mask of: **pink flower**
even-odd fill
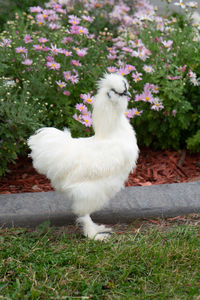
[[[181,76],[168,76],[167,78],[170,80],[177,80],[181,79]]]
[[[83,115],[82,118],[82,123],[87,127],[91,127],[92,125],[92,119],[90,115],[91,114],[86,114],[88,115]]]
[[[171,40],[166,41],[164,40],[165,41],[162,40],[161,42],[167,50],[168,52],[170,50],[173,43],[173,41]]]
[[[64,79],[67,81],[71,80],[72,74],[71,76],[71,71],[67,71],[63,72]]]
[[[142,101],[143,100],[143,96],[140,94],[136,94],[135,97],[134,101],[135,99],[136,103],[138,101]]]
[[[129,71],[135,71],[136,69],[133,65],[127,64],[126,67]]]
[[[89,16],[83,15],[82,14],[82,19],[91,23],[93,22],[94,18]]]
[[[33,45],[34,49],[37,51],[42,51],[43,49],[43,45],[39,45],[41,44],[37,45]]]
[[[88,111],[87,113],[78,115],[76,114],[73,115],[73,118],[87,127],[89,127],[93,124],[92,123],[91,113]]]
[[[143,111],[142,110],[140,111],[139,112],[137,108],[133,108],[132,111],[133,118],[135,116],[140,116],[141,115]]]
[[[51,43],[51,48],[48,50],[50,50],[52,54],[57,55],[59,53],[63,53],[63,49],[59,48],[58,49],[56,45],[52,45]]]
[[[62,5],[56,3],[54,4],[53,4],[52,8],[57,11],[58,10],[62,8]]]
[[[28,34],[26,34],[24,38],[25,43],[29,43],[33,41],[30,35]]]
[[[138,53],[138,57],[142,60],[145,61],[149,56],[150,54],[151,56],[151,53],[148,49],[144,48],[140,51],[139,49]]]
[[[72,52],[71,51],[63,50],[62,52],[66,57],[71,56],[72,56]]]
[[[57,30],[61,28],[61,25],[57,24],[56,24],[52,22],[53,23],[51,23],[47,26],[52,30]]]
[[[48,42],[48,39],[42,37],[38,39],[39,42],[43,44],[43,43]]]
[[[42,50],[42,51],[47,52],[50,50],[48,46],[47,48],[44,44]]]
[[[79,79],[78,75],[72,75],[70,81],[71,79],[72,84],[74,84],[78,82],[79,80]]]
[[[62,14],[66,15],[67,13],[66,9],[57,9],[56,11],[61,14]]]
[[[134,109],[128,109],[125,113],[125,114],[129,119],[135,117],[136,116],[140,116],[141,115],[143,111],[142,110],[140,111],[139,112],[137,108],[132,108]]]
[[[43,9],[39,6],[35,7],[30,7],[29,11],[30,9],[30,12],[34,13],[38,13],[42,12]]]
[[[82,114],[86,114],[88,111],[87,107],[82,103],[78,104],[75,105],[77,106],[75,106],[77,110],[80,110],[78,111],[82,112]]]
[[[66,44],[73,41],[73,38],[71,37],[64,37],[62,41],[60,42]]]
[[[117,58],[117,52],[115,48],[111,48],[107,47],[107,49],[109,52],[109,54],[107,56],[108,59],[113,60]]]
[[[88,35],[87,34],[89,33],[87,28],[82,26],[73,25],[71,28],[71,29],[70,33],[73,34],[77,34],[75,35],[82,34]]]
[[[75,49],[76,53],[79,57],[82,57],[86,55],[87,53],[88,48],[85,48],[81,49]]]
[[[66,83],[59,80],[60,81],[56,81],[56,82],[60,89],[61,88],[62,88],[66,86]]]
[[[80,26],[78,30],[79,34],[83,34],[87,35],[89,33],[87,28],[82,26]]]
[[[122,75],[122,76],[127,75],[131,72],[130,71],[127,67],[128,66],[124,67],[121,67],[120,70],[119,68],[117,72]]]
[[[24,62],[23,60],[22,63],[23,64],[25,65],[28,66],[32,65],[33,61],[31,59],[25,58]]]
[[[59,16],[55,13],[53,11],[52,15],[51,12],[48,16],[48,20],[50,23],[54,23],[59,20]]]
[[[126,47],[122,47],[122,50],[126,52],[132,53],[133,50],[130,48]]]
[[[67,81],[71,81],[73,85],[74,84],[77,83],[79,81],[78,74],[75,72],[74,71],[75,75],[73,75],[72,76],[71,71],[66,71],[64,72],[63,73],[64,79]]]
[[[141,95],[143,101],[151,103],[153,103],[154,98],[153,97],[153,96],[150,91],[151,90],[145,90]]]
[[[16,49],[16,53],[26,53],[29,51],[24,47],[20,47],[22,46],[15,48]]]
[[[43,13],[39,14],[37,14],[36,17],[37,22],[42,23],[44,23],[46,19],[47,20],[48,19],[48,15]]]
[[[175,117],[177,113],[178,112],[174,109],[173,111],[172,109],[172,115]]]
[[[115,67],[108,67],[107,69],[110,73],[114,73],[117,72],[117,68]]]
[[[68,22],[74,25],[78,25],[80,23],[81,19],[73,15],[69,15],[69,19]]]
[[[160,30],[162,33],[164,30],[164,22],[158,22],[157,25],[157,30]]]
[[[48,56],[44,58],[49,62],[53,62],[54,60],[53,56]]]
[[[131,44],[133,48],[145,47],[144,46],[144,45],[141,39],[138,39],[134,41],[131,41]]]
[[[146,83],[144,89],[145,90],[149,90],[153,93],[155,94],[159,93],[159,90],[158,85],[157,85]]]
[[[177,68],[178,71],[184,73],[186,69],[187,66],[185,64],[183,67],[181,66]]]
[[[79,115],[79,116],[76,114],[74,114],[73,117],[75,120],[81,123],[82,117],[82,115]]]
[[[68,90],[64,90],[63,93],[63,95],[68,96],[70,95],[70,92]]]
[[[112,55],[110,52],[108,56],[107,54],[107,58],[110,60],[114,60],[118,57],[116,55]]]
[[[82,94],[81,93],[80,98],[84,100],[84,103],[92,104],[94,101],[94,97],[92,97],[90,93],[86,94]]]
[[[0,42],[0,46],[3,47],[8,47],[11,43],[12,41],[9,39],[3,39],[3,42]]]
[[[87,38],[90,39],[95,39],[95,34],[87,34]]]
[[[132,119],[132,114],[131,109],[128,109],[127,111],[126,109],[125,116],[130,119],[131,117]]]
[[[132,75],[131,75],[134,80],[136,83],[141,80],[142,80],[141,75],[142,77],[142,73],[141,73],[135,72],[137,73],[132,73]]]
[[[60,64],[54,61],[52,62],[47,62],[46,65],[49,69],[54,70],[59,70],[60,68]]]
[[[137,50],[139,51],[132,51],[132,52],[131,56],[140,58],[141,60],[145,61],[149,56],[150,54],[151,56],[151,53],[148,49],[144,48],[140,49]]]
[[[107,47],[108,52],[113,55],[115,55],[117,52],[115,47]]]
[[[72,60],[70,63],[71,65],[80,66],[82,65],[79,61],[75,60]]]

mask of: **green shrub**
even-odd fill
[[[17,90],[15,81],[4,78],[1,81],[0,95],[1,99],[0,110],[0,150],[1,148],[0,155],[1,166],[0,169],[0,176],[4,175],[5,170],[7,170],[7,164],[16,160],[18,154],[23,154],[26,150],[26,137],[28,136],[39,127],[42,126],[43,117],[37,113],[41,110],[39,105],[33,105],[29,103],[30,95],[26,88],[26,83],[23,84],[22,88],[22,93],[19,95]]]
[[[0,2],[0,31],[3,30],[4,27],[7,21],[12,19],[14,16],[16,12],[24,12],[28,11],[29,7],[32,6],[39,5],[43,5],[47,0],[5,0],[6,1],[2,0]]]

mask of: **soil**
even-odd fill
[[[194,154],[190,154],[184,151],[180,152],[174,151],[153,151],[149,149],[142,149],[139,158],[136,169],[132,175],[131,173],[127,182],[126,181],[126,186],[145,186],[158,184],[175,183],[193,181],[200,181],[200,153]],[[17,160],[15,165],[10,165],[9,168],[10,172],[0,180],[0,194],[20,193],[31,192],[41,192],[52,191],[53,189],[48,179],[44,176],[37,173],[33,168],[31,159],[27,157],[21,157]]]

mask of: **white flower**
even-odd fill
[[[146,73],[153,73],[154,71],[153,67],[149,65],[145,65],[144,64],[143,69]]]
[[[167,40],[169,41],[162,40],[161,42],[167,50],[168,52],[170,50],[173,43],[173,41],[171,40]]]
[[[186,3],[186,5],[192,8],[198,8],[198,3],[195,1],[191,1],[188,3]]]
[[[186,8],[186,6],[183,2],[182,0],[179,0],[179,2],[175,2],[174,5],[179,6],[184,9]]]
[[[192,79],[196,79],[197,76],[195,72],[194,74],[194,72],[190,70],[188,73],[188,77]]]
[[[200,84],[200,78],[190,78],[190,82],[195,86],[199,86]]]
[[[156,97],[155,99],[154,97],[153,104],[151,107],[151,109],[158,111],[163,109],[164,107],[161,100],[160,99]]]
[[[13,87],[16,86],[16,82],[13,80],[9,80],[5,82],[4,82],[3,86],[9,87]]]

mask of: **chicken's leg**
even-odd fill
[[[112,229],[107,227],[103,225],[98,225],[92,221],[90,215],[84,215],[86,216],[79,217],[77,220],[77,222],[82,228],[84,236],[85,236],[91,239],[98,240],[103,240],[107,239],[110,235],[112,231]]]

